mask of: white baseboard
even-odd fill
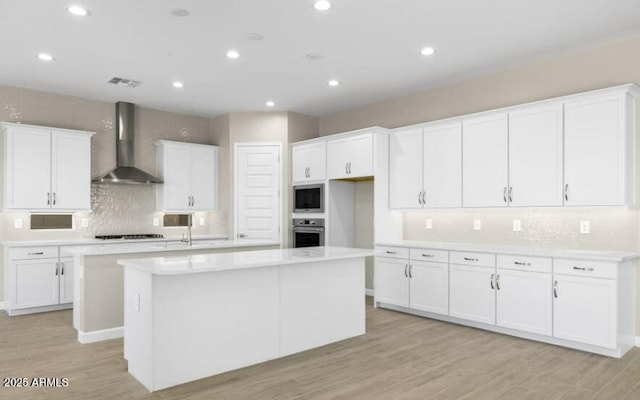
[[[635,339],[635,345],[636,347],[640,347],[640,336],[636,336]]]
[[[78,341],[82,344],[94,343],[96,342],[119,338],[124,337],[124,327],[117,327],[108,329],[86,332],[78,331]]]
[[[365,288],[365,294],[368,296],[372,296],[373,298],[374,294],[374,289]]]

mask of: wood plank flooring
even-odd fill
[[[640,400],[640,348],[635,348],[619,360],[380,309],[374,309],[367,298],[367,335],[273,361],[157,392],[151,394],[128,373],[121,339],[83,345],[77,343],[70,310],[15,317],[0,313],[0,378],[69,378],[69,386],[65,388],[47,387],[12,388],[0,387],[0,399],[92,399],[171,400],[175,399],[212,400],[352,399],[385,400],[408,399],[459,400],[553,400]]]

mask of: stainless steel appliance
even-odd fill
[[[324,184],[312,184],[310,185],[298,185],[293,187],[294,197],[294,213],[320,213],[324,212]]]
[[[324,246],[324,237],[325,233],[324,226],[324,219],[292,219],[292,233],[293,247],[296,248],[305,247]]]

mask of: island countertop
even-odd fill
[[[178,257],[158,257],[117,260],[120,265],[151,274],[160,275],[175,275],[210,272],[233,270],[281,265],[295,264],[346,259],[373,256],[375,251],[371,249],[336,247],[318,247],[296,248],[265,250],[217,254],[201,254]]]

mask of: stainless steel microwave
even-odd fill
[[[293,200],[294,208],[293,212],[298,213],[320,213],[324,212],[324,184],[313,184],[309,185],[298,185],[293,187]]]

